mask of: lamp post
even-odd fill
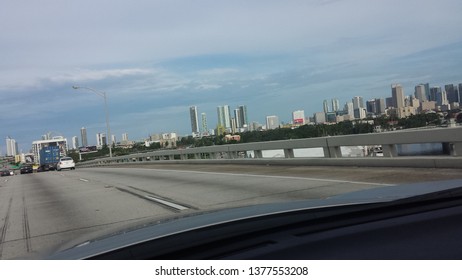
[[[107,104],[107,100],[106,93],[101,91],[96,90],[92,88],[86,87],[72,86],[73,89],[84,89],[92,92],[96,94],[104,99],[105,107],[106,124],[107,128],[107,141],[109,144],[109,155],[112,159],[112,142],[112,138],[110,130],[109,119],[109,114]]]

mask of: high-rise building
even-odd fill
[[[401,85],[399,84],[392,84],[391,88],[392,88],[393,107],[396,108],[401,108],[405,107],[404,95],[404,91]]]
[[[318,124],[322,124],[326,122],[326,113],[324,112],[317,112],[313,114],[314,120],[315,123]]]
[[[329,109],[328,100],[324,100],[323,103],[323,109],[324,113],[330,112],[329,111]]]
[[[222,126],[228,129],[232,128],[231,127],[231,123],[230,108],[228,105],[223,105],[225,106],[218,106],[217,108],[218,122],[218,126]]]
[[[364,104],[363,97],[359,96],[354,96],[352,100],[353,105],[353,109],[355,109],[364,108]]]
[[[420,84],[415,87],[415,97],[421,102],[427,101],[427,96],[426,89],[424,84]]]
[[[445,85],[445,89],[447,97],[447,99],[448,103],[459,102],[459,97],[456,91],[456,87],[452,84],[447,84],[449,85]]]
[[[436,91],[436,104],[439,106],[447,105],[449,104],[448,101],[446,92],[444,91],[438,90],[440,91]]]
[[[96,135],[96,139],[97,147],[102,147],[107,144],[106,134],[104,133],[97,133]]]
[[[333,98],[335,99],[332,99],[332,111],[334,112],[338,112],[340,109],[340,103],[338,99],[337,98]]]
[[[366,108],[367,112],[375,114],[377,114],[377,103],[376,99],[373,99],[366,101]]]
[[[462,83],[459,83],[458,86],[459,100],[460,100],[459,102],[462,106]]]
[[[349,119],[352,120],[354,119],[354,109],[353,102],[347,102],[344,107],[344,111],[346,115],[349,115]]]
[[[73,136],[72,139],[72,148],[75,150],[79,148],[79,143],[78,138],[77,136]]]
[[[441,96],[441,88],[439,87],[431,87],[430,90],[430,101],[434,101],[437,102],[438,95],[439,96]]]
[[[385,99],[383,98],[377,98],[376,101],[376,108],[377,114],[384,114],[385,112],[386,106]]]
[[[122,136],[122,141],[128,141],[128,133],[123,133]]]
[[[111,145],[116,144],[117,143],[116,138],[116,136],[115,135],[111,135]]]
[[[234,109],[234,117],[236,124],[236,128],[242,128],[243,126],[243,122],[241,118],[240,109],[238,108],[236,109]]]
[[[18,145],[15,139],[12,139],[9,135],[6,139],[6,149],[7,147],[6,155],[9,156],[16,156],[18,152]]]
[[[274,116],[266,116],[266,128],[267,130],[279,128],[279,118],[277,116],[273,115]]]
[[[191,106],[190,109],[190,116],[191,126],[191,130],[193,134],[199,134],[199,128],[198,117],[197,106]]]
[[[222,106],[217,106],[217,126],[220,127],[225,127],[224,112],[224,107]]]
[[[244,127],[248,125],[249,123],[248,118],[247,109],[246,105],[240,105],[239,108],[240,119],[241,123],[240,122],[240,127]]]
[[[386,109],[387,108],[392,108],[393,106],[393,99],[392,97],[389,97],[385,98]]]
[[[201,113],[201,133],[203,134],[207,134],[208,132],[207,120],[206,113]]]
[[[292,118],[294,126],[295,125],[304,125],[305,123],[305,117],[304,110],[297,110],[292,113]]]
[[[83,147],[87,147],[88,145],[87,136],[87,132],[85,127],[82,127],[81,130],[81,137],[82,145]]]

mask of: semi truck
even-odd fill
[[[56,165],[59,161],[60,157],[60,150],[59,146],[47,146],[49,147],[44,147],[40,150],[39,155],[40,158],[39,163],[39,167],[41,171],[54,170],[56,169]]]

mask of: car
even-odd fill
[[[6,176],[10,176],[11,175],[9,170],[5,169],[2,169],[0,173],[1,177]]]
[[[71,169],[71,170],[75,169],[75,163],[71,157],[62,157],[57,164],[56,169],[58,171],[60,171],[64,169]]]
[[[23,165],[20,169],[20,174],[24,174],[33,173],[33,170],[32,166],[28,165]]]

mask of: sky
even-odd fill
[[[89,144],[96,144],[96,132],[106,132],[103,98],[85,89],[74,90],[72,86],[88,87],[107,94],[111,131],[119,141],[123,132],[128,134],[130,140],[139,140],[155,133],[175,132],[180,135],[190,134],[189,106],[196,105],[199,113],[206,112],[209,128],[214,128],[217,122],[216,106],[228,105],[233,109],[246,104],[250,121],[264,123],[266,115],[278,115],[281,121],[289,122],[293,110],[305,110],[305,116],[321,111],[323,99],[339,98],[341,106],[355,96],[362,96],[366,99],[391,96],[391,83],[402,83],[406,95],[413,94],[415,85],[428,82],[432,86],[443,86],[450,83],[462,83],[462,0],[420,0],[397,1],[343,0],[242,0],[225,1],[215,0],[143,0],[125,1],[3,0],[0,12],[0,138],[12,137],[19,143],[20,151],[29,152],[32,142],[48,132],[66,137],[70,143],[72,136],[80,136],[80,128],[86,126]],[[3,139],[0,143],[0,152],[5,155],[6,145]]]

